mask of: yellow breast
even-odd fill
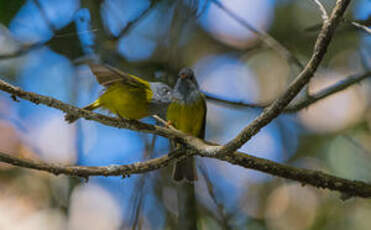
[[[169,105],[167,113],[167,120],[171,122],[173,126],[181,131],[194,136],[202,136],[204,122],[206,110],[205,105],[202,96],[199,100],[191,104],[189,104],[174,102]]]

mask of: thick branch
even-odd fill
[[[309,81],[317,69],[324,56],[325,55],[329,44],[337,26],[341,20],[342,16],[350,2],[350,0],[338,0],[334,9],[328,21],[324,23],[316,41],[313,54],[310,60],[304,69],[290,85],[283,95],[277,99],[268,107],[252,122],[246,127],[234,138],[214,154],[223,154],[232,153],[238,149],[244,144],[253,136],[259,132],[260,130],[283,112],[285,108],[294,98]]]
[[[334,176],[318,171],[306,169],[302,169],[277,163],[266,159],[256,157],[240,152],[230,155],[216,155],[208,157],[214,158],[247,168],[252,169],[299,182],[304,185],[307,184],[320,188],[325,188],[343,193],[349,196],[357,196],[367,198],[371,198],[371,185],[361,181],[349,180]],[[95,167],[93,166],[65,166],[58,164],[50,164],[28,160],[18,157],[0,152],[0,161],[25,168],[33,169],[48,172],[56,175],[61,174],[87,178],[90,176],[129,176],[132,174],[144,173],[165,167],[176,160],[183,160],[193,153],[189,152],[185,155],[183,149],[181,153],[176,151],[170,154],[157,158],[143,162],[139,162],[127,165],[116,165]]]
[[[349,76],[344,79],[339,81],[328,87],[314,94],[309,95],[294,104],[287,106],[283,111],[283,113],[294,113],[299,111],[302,109],[306,108],[311,105],[322,99],[339,92],[371,76],[371,72],[366,72],[366,73]],[[262,109],[269,106],[269,104],[248,103],[237,101],[231,101],[219,98],[215,95],[209,94],[210,93],[205,93],[207,99],[213,102],[219,103],[227,105],[246,107],[253,108],[258,108]]]
[[[247,168],[256,170],[267,173],[284,178],[293,180],[299,182],[304,185],[308,184],[318,188],[326,188],[334,191],[338,191],[343,193],[349,196],[357,196],[367,198],[371,198],[371,185],[363,182],[362,181],[350,180],[330,175],[316,170],[302,169],[291,166],[281,164],[268,160],[237,152],[231,155],[219,155],[214,158],[216,158],[237,165]]]

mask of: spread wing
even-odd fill
[[[105,65],[90,63],[88,65],[95,76],[99,84],[100,84],[107,88],[108,87],[113,84],[119,82],[138,88],[150,88],[149,82],[146,81],[140,78],[130,74],[126,73],[123,72],[111,66],[104,64]]]

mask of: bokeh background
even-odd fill
[[[82,106],[92,102],[102,90],[87,66],[76,64],[78,59],[86,55],[95,55],[105,62],[146,79],[174,84],[176,72],[185,65],[194,69],[202,90],[225,99],[250,103],[269,103],[281,93],[300,70],[264,44],[252,33],[229,16],[210,0],[93,0],[0,0],[0,78],[24,89],[53,97],[75,105]],[[0,229],[113,229],[177,229],[179,213],[179,192],[188,193],[170,180],[171,167],[140,175],[133,175],[128,178],[112,177],[96,177],[86,180],[28,170],[0,164]],[[371,229],[371,200],[355,198],[343,202],[338,193],[319,189],[228,164],[217,160],[197,158],[199,180],[194,186],[196,207],[190,218],[196,220],[199,229],[275,229],[279,230],[330,229]],[[346,178],[371,182],[371,81],[367,79],[362,82],[294,114],[284,114],[263,129],[241,148],[246,153],[299,167],[315,169]],[[169,145],[166,139],[136,132],[117,129],[81,119],[71,126],[64,121],[62,112],[24,101],[14,102],[8,94],[0,92],[0,152],[56,163],[101,166],[113,164],[128,164],[168,153]],[[260,30],[266,31],[283,44],[303,63],[309,60],[321,20],[320,12],[312,1],[269,0],[220,0],[223,5]],[[351,75],[364,72],[371,61],[371,40],[370,35],[344,22],[338,28],[325,59],[310,84],[309,91],[315,92]],[[206,140],[222,143],[228,141],[261,112],[261,109],[230,106],[209,101],[208,107]],[[345,16],[347,20],[362,20],[370,25],[371,5],[370,0],[359,0],[352,3]],[[321,1],[330,12],[335,1]],[[149,118],[144,122],[155,122]]]

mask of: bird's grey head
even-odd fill
[[[189,100],[193,100],[194,99],[200,95],[199,87],[192,69],[186,67],[186,68],[181,69],[179,73],[178,74],[178,79],[174,88],[173,93],[174,97],[183,101]]]
[[[171,88],[167,85],[163,83],[159,82],[151,82],[150,85],[151,89],[153,93],[152,100],[151,102],[157,104],[168,104],[171,102],[172,98],[172,92]]]
[[[187,84],[193,88],[197,88],[198,90],[198,84],[195,77],[193,70],[190,68],[187,67],[183,68],[179,71],[178,76],[179,77],[181,81],[185,82],[185,84]]]

